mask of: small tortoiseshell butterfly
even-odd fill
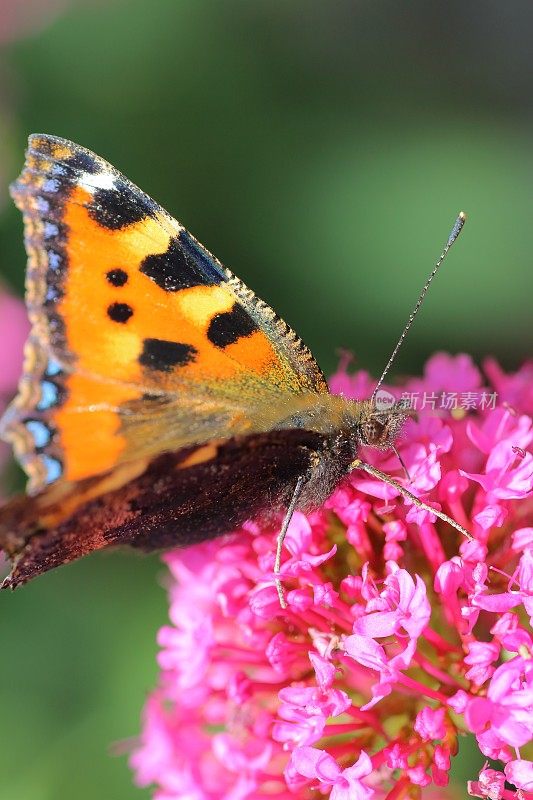
[[[101,158],[70,141],[47,135],[31,135],[24,169],[11,192],[23,214],[28,261],[26,299],[31,326],[18,394],[2,419],[1,430],[29,477],[28,496],[13,499],[0,512],[0,544],[12,561],[12,572],[3,584],[13,588],[46,571],[101,548],[123,543],[146,551],[188,544],[230,532],[246,521],[287,509],[282,535],[295,507],[306,509],[320,505],[349,470],[357,466],[382,475],[357,459],[359,446],[391,447],[407,413],[399,404],[383,412],[371,400],[357,403],[329,393],[325,378],[309,350],[291,328],[157,204]],[[465,216],[457,220],[445,252],[458,235]],[[413,499],[409,493],[386,476],[381,476]]]

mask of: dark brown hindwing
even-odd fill
[[[13,570],[3,585],[14,588],[40,574],[98,549],[125,544],[147,551],[187,545],[230,532],[246,521],[277,511],[288,502],[299,476],[305,475],[312,483],[318,464],[324,491],[330,491],[334,482],[332,475],[328,482],[328,468],[331,443],[321,435],[303,430],[289,429],[259,434],[160,456],[151,462],[143,473],[119,488],[99,495],[77,507],[70,516],[54,527],[39,526],[39,519],[52,519],[68,498],[46,506],[46,495],[29,498],[17,498],[0,511],[0,544],[12,560]],[[72,491],[90,490],[97,479],[87,479]]]

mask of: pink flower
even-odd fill
[[[533,361],[528,361],[515,374],[505,374],[499,365],[494,359],[489,358],[484,361],[484,370],[498,394],[501,404],[508,404],[511,408],[519,410],[533,417]]]
[[[499,800],[504,797],[505,777],[501,772],[492,769],[488,769],[486,764],[481,771],[479,777],[479,781],[470,781],[468,784],[468,791],[471,796],[486,798],[490,800]]]
[[[310,652],[309,659],[314,667],[317,687],[296,685],[280,689],[278,696],[280,701],[278,716],[281,718],[274,725],[272,733],[274,740],[285,743],[290,742],[294,745],[308,745],[320,740],[329,717],[338,717],[352,705],[346,692],[333,688],[336,667],[318,654]]]
[[[348,368],[353,361],[353,355],[345,350],[341,355],[337,372],[331,378],[329,382],[332,393],[337,394],[341,394],[347,397],[355,399],[366,399],[372,395],[376,382],[367,372],[360,370],[352,374],[348,373]]]
[[[142,733],[131,761],[139,785],[153,785],[155,800],[255,800],[326,797],[336,800],[394,800],[412,795],[443,798],[460,735],[474,733],[481,753],[500,762],[501,770],[484,769],[467,786],[471,795],[498,800],[524,800],[530,791],[531,767],[525,752],[533,730],[533,638],[526,621],[533,616],[533,426],[529,415],[528,369],[506,376],[490,362],[500,391],[514,398],[514,406],[472,405],[472,395],[494,392],[468,357],[437,354],[428,364],[424,375],[393,391],[424,392],[434,405],[404,426],[398,448],[412,478],[411,490],[464,525],[476,538],[469,542],[433,515],[403,501],[395,489],[356,471],[347,477],[318,511],[294,514],[287,536],[281,570],[289,608],[281,609],[272,578],[278,521],[265,529],[249,522],[239,533],[164,556],[170,570],[170,622],[159,631],[159,686],[147,702]],[[375,382],[365,373],[347,374],[345,363],[331,383],[348,396],[368,396]],[[363,457],[401,481],[406,481],[395,454],[366,450]],[[467,408],[439,407],[438,392],[466,394]]]
[[[397,652],[393,656],[370,637],[353,634],[345,639],[344,646],[347,655],[364,667],[378,673],[378,679],[370,688],[372,699],[360,708],[365,711],[371,708],[381,699],[391,693],[394,685],[400,681],[401,671],[407,669],[411,662],[416,643],[412,640]]]
[[[391,565],[392,572],[385,580],[384,584],[386,588],[380,593],[379,597],[373,598],[367,603],[365,615],[359,617],[354,627],[355,632],[372,638],[406,634],[411,638],[418,638],[429,620],[431,611],[427,598],[425,585],[420,576],[416,575],[414,580],[406,570],[397,568],[396,565]]]
[[[436,391],[445,390],[459,392],[478,390],[482,384],[482,378],[480,372],[468,354],[460,354],[452,356],[444,352],[439,352],[432,356],[425,365],[423,384],[425,392],[429,389]]]
[[[464,659],[464,663],[470,665],[470,668],[464,676],[475,684],[481,686],[490,678],[494,671],[493,662],[498,658],[501,648],[497,642],[481,642],[474,640],[468,644],[468,653]]]
[[[445,728],[444,724],[445,714],[445,709],[442,707],[435,709],[428,707],[424,707],[417,715],[414,725],[414,730],[421,736],[423,740],[427,741],[435,739],[443,739],[445,735]]]
[[[353,766],[342,770],[332,756],[325,752],[311,747],[299,747],[292,753],[291,764],[295,772],[306,778],[315,779],[319,786],[331,787],[330,800],[369,800],[374,795],[374,791],[363,783],[360,779],[369,775],[372,770],[372,764],[370,759],[364,751],[361,752],[357,761]]]
[[[520,759],[507,762],[504,770],[504,774],[496,770],[488,769],[486,764],[480,773],[479,781],[469,781],[468,786],[468,791],[471,796],[486,798],[493,800],[531,800],[533,789],[533,762]],[[514,785],[520,792],[515,792],[505,788],[505,780]]]
[[[499,751],[507,746],[520,747],[528,743],[531,739],[533,728],[533,662],[517,656],[497,668],[490,680],[486,697],[473,697],[465,709],[465,719],[470,729],[477,734],[483,752],[492,757],[498,757]]]
[[[485,473],[479,474],[460,472],[466,477],[479,483],[486,492],[488,501],[502,499],[513,499],[526,497],[533,490],[533,453],[517,454],[514,448],[507,442],[503,441],[498,443],[492,450],[485,467]]]
[[[504,769],[507,780],[518,788],[528,792],[533,792],[533,762],[521,759],[517,759],[507,763]]]

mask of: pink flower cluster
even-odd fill
[[[533,648],[529,624],[533,613],[533,363],[508,376],[492,360],[485,363],[485,380],[468,356],[435,355],[427,364],[424,377],[387,390],[399,397],[403,391],[482,391],[484,379],[499,397],[496,409],[423,410],[407,423],[398,447],[411,476],[410,490],[466,527],[476,539],[472,543],[429,513],[407,505],[391,487],[357,471],[348,476],[321,509],[308,515],[296,512],[288,532],[282,572],[289,608],[281,609],[273,582],[276,529],[260,529],[252,523],[236,534],[164,556],[170,571],[170,623],[159,631],[160,681],[145,706],[143,731],[130,761],[139,786],[153,785],[155,800],[247,800],[328,797],[332,800],[369,800],[447,796],[450,766],[465,733],[475,735],[481,753],[493,762],[468,784],[469,794],[494,800],[533,798],[533,766],[524,753],[533,733]],[[349,376],[345,363],[331,381],[332,390],[357,399],[370,396],[374,383],[364,371]],[[366,451],[363,458],[404,481],[395,454]]]

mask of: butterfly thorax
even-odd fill
[[[386,449],[392,446],[406,417],[404,408],[399,403],[386,410],[379,409],[369,400],[358,401],[324,393],[304,395],[291,400],[292,412],[273,426],[277,429],[299,429],[317,437],[313,455],[308,472],[300,506],[308,508],[321,504],[333,490],[341,478],[349,472],[359,455],[361,446],[367,446]]]

